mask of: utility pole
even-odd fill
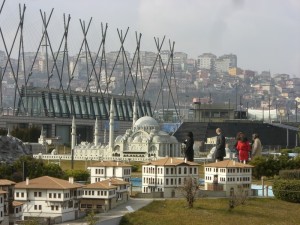
[[[295,110],[296,121],[297,123],[297,113],[298,109],[297,111],[298,107],[298,103],[299,102],[295,101],[296,105]]]
[[[271,107],[270,102],[270,94],[268,100],[269,114],[269,123],[271,122],[270,109],[270,105]]]

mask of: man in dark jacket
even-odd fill
[[[194,152],[193,147],[194,143],[193,134],[192,132],[188,132],[187,137],[187,139],[183,142],[186,144],[185,157],[187,160],[188,161],[189,161],[193,162],[194,160]]]
[[[216,131],[217,136],[216,145],[215,155],[216,161],[223,161],[224,157],[226,156],[225,147],[225,138],[223,134],[222,135],[222,130],[219,128],[217,128]]]

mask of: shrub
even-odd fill
[[[300,180],[300,170],[281,170],[279,173],[280,178],[283,179],[289,180],[293,180],[297,179]]]
[[[300,180],[289,180],[277,179],[274,181],[273,188],[273,192],[275,197],[281,200],[287,201],[289,202],[300,203]]]
[[[272,156],[265,157],[263,156],[255,157],[251,162],[250,160],[250,164],[254,166],[252,174],[256,179],[260,179],[263,176],[269,177],[273,177],[276,175],[278,175],[280,170],[296,169],[300,169],[300,156],[296,157],[297,158],[290,159],[287,154],[288,153],[286,153],[276,158]]]

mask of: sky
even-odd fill
[[[175,51],[188,53],[189,58],[195,58],[204,53],[212,53],[218,56],[225,54],[236,54],[238,59],[238,66],[243,69],[248,69],[258,71],[269,71],[273,74],[286,73],[294,77],[300,77],[300,0],[295,0],[6,0],[4,7],[0,16],[0,25],[8,46],[10,47],[19,21],[19,4],[26,5],[24,24],[24,47],[26,51],[36,51],[42,32],[42,21],[40,11],[49,18],[52,9],[54,9],[49,22],[49,33],[54,49],[58,49],[58,44],[63,35],[63,15],[71,16],[69,32],[70,36],[69,45],[70,53],[76,54],[79,50],[83,37],[80,19],[87,29],[91,16],[92,18],[91,24],[87,33],[87,38],[90,44],[90,48],[95,50],[99,47],[101,38],[101,24],[108,25],[106,41],[107,51],[116,51],[121,47],[118,30],[124,37],[129,26],[129,30],[124,41],[125,50],[134,53],[136,46],[136,34],[142,34],[141,43],[141,51],[158,51],[154,37],[163,45],[162,49],[170,49],[169,42],[175,42]],[[1,39],[0,39],[0,48],[4,47]]]

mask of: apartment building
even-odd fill
[[[23,214],[22,219],[32,218],[38,218],[46,221],[50,220],[53,222],[58,223],[71,220],[78,218],[79,214],[79,201],[82,195],[82,189],[83,185],[75,183],[73,178],[69,178],[69,181],[48,176],[44,176],[33,179],[26,178],[26,181],[15,184],[15,191],[14,196],[16,201],[23,203]]]
[[[227,196],[231,196],[235,193],[239,192],[241,190],[245,191],[249,196],[251,193],[252,171],[253,166],[246,164],[240,163],[233,160],[226,160],[222,161],[208,164],[206,164],[204,169],[205,175],[205,190],[216,191],[225,191]]]
[[[176,188],[181,187],[185,184],[185,180],[190,177],[198,180],[199,176],[198,174],[199,164],[197,163],[182,160],[182,159],[173,158],[167,157],[169,158],[165,158],[147,163],[142,166],[142,193],[163,192],[165,197],[175,197]]]
[[[91,183],[95,183],[104,180],[111,178],[116,178],[121,179],[127,182],[129,182],[131,177],[131,165],[126,163],[111,161],[102,161],[104,162],[99,162],[92,164],[89,168],[88,166],[88,170],[90,170]]]

